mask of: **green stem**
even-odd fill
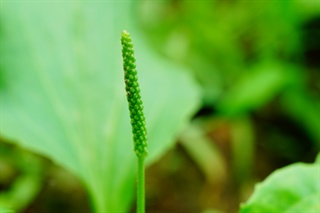
[[[145,213],[145,178],[144,161],[144,157],[138,157],[138,167],[137,184],[137,213]]]

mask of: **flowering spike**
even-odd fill
[[[126,87],[127,98],[129,107],[131,122],[134,144],[134,151],[138,157],[146,157],[148,152],[147,151],[147,136],[145,123],[145,119],[143,111],[143,106],[141,98],[140,91],[137,74],[134,55],[133,44],[129,33],[124,30],[121,37],[122,51],[123,60],[124,78]]]

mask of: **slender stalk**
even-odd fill
[[[137,213],[145,213],[145,178],[144,161],[144,157],[138,157],[138,166],[137,183]]]

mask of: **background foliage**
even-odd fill
[[[319,84],[320,28],[320,3],[316,0],[256,1],[236,0],[189,1],[177,0],[149,1],[143,0],[132,3],[127,1],[72,1],[68,2],[38,1],[1,1],[0,45],[0,116],[1,155],[0,168],[0,205],[22,212],[90,212],[89,199],[98,211],[114,211],[127,212],[133,209],[135,164],[122,76],[120,34],[126,28],[132,35],[136,50],[138,71],[145,108],[149,138],[149,167],[147,171],[147,212],[238,212],[240,202],[246,201],[251,194],[255,183],[263,179],[276,169],[298,161],[313,162],[320,146],[320,88]],[[45,157],[29,153],[24,148]],[[307,181],[298,181],[303,185]]]

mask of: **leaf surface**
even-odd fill
[[[172,144],[174,138],[196,109],[199,97],[198,88],[191,78],[180,68],[160,59],[149,50],[144,43],[142,37],[132,23],[133,15],[130,1],[46,1],[5,1],[1,7],[1,72],[0,91],[1,99],[0,106],[1,120],[0,131],[1,135],[17,142],[29,149],[47,156],[68,169],[81,178],[91,194],[97,212],[127,212],[134,197],[135,160],[128,109],[125,93],[122,66],[120,37],[122,29],[127,29],[132,35],[136,50],[138,73],[145,110],[148,133],[149,153],[147,160],[149,164],[161,156]]]
[[[255,213],[260,212],[277,213],[281,212],[288,213],[304,212],[309,213],[316,213],[320,211],[320,166],[318,163],[310,164],[297,163],[278,170],[270,175],[266,180],[256,186],[254,193],[248,201],[244,204],[241,207],[240,213]]]

